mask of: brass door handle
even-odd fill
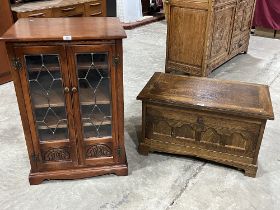
[[[100,3],[92,3],[94,4],[90,4],[90,6],[97,6],[102,4]]]
[[[35,13],[37,14],[32,14],[27,17],[39,17],[43,16],[44,18],[45,14],[43,13]]]
[[[69,93],[70,91],[69,87],[65,87],[64,90],[65,93]]]
[[[169,0],[165,0],[165,3],[168,4],[169,4]]]
[[[75,87],[73,87],[72,90],[73,93],[75,93],[79,90]]]
[[[101,12],[96,12],[98,13],[94,13],[90,14],[90,16],[94,16],[101,15],[103,13]]]
[[[69,8],[61,9],[61,11],[66,12],[71,11],[76,9],[76,7],[71,7]]]

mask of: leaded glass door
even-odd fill
[[[73,69],[72,82],[72,90],[75,114],[75,121],[81,127],[77,129],[77,135],[79,139],[80,153],[80,160],[82,164],[91,165],[95,165],[112,163],[116,160],[114,156],[116,149],[116,139],[117,137],[114,110],[116,105],[115,82],[115,68],[112,64],[112,60],[113,46],[109,45],[85,46],[80,46],[71,46],[68,53],[71,57]]]
[[[67,64],[66,53],[63,46],[34,46],[30,47],[21,47],[16,49],[16,53],[22,64],[22,68],[19,72],[21,79],[23,93],[27,111],[28,119],[31,129],[32,142],[34,149],[33,160],[36,161],[39,170],[48,170],[58,168],[68,168],[78,164],[77,153],[77,148],[75,143],[73,119],[71,103],[70,82]]]

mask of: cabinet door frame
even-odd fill
[[[210,11],[209,13],[210,7],[207,1],[198,2],[173,0],[166,4],[167,18],[168,25],[167,30],[166,63],[165,72],[179,71],[188,73],[189,74],[197,76],[202,76],[203,74],[202,69],[204,65],[205,55],[205,47],[207,43],[208,26]],[[183,24],[177,20],[178,16],[179,11],[183,17],[189,21],[188,24]],[[186,30],[187,25],[191,25],[196,26],[195,33],[191,30]],[[180,25],[180,31],[184,31],[184,33],[179,33],[178,29]],[[186,39],[193,40],[187,44]],[[194,48],[194,43],[197,45]],[[183,22],[187,22],[185,19]],[[180,24],[178,26],[178,21]]]
[[[71,168],[78,165],[77,150],[75,138],[73,114],[72,109],[71,102],[71,98],[70,94],[64,94],[65,104],[65,109],[67,117],[68,134],[69,140],[60,140],[52,142],[40,142],[39,137],[37,131],[35,119],[33,106],[31,100],[30,90],[27,73],[27,68],[24,57],[26,55],[56,54],[59,56],[60,66],[60,72],[62,79],[62,88],[68,87],[70,82],[66,56],[65,49],[63,46],[43,46],[37,45],[35,46],[24,46],[14,47],[14,51],[17,58],[19,59],[22,66],[18,73],[21,81],[21,87],[23,95],[23,99],[25,104],[33,147],[33,155],[31,155],[33,159],[32,161],[36,162],[37,170],[40,171],[51,170],[64,169]],[[68,143],[70,159],[63,161],[44,161],[43,155],[41,150],[44,148],[57,149],[66,146]]]
[[[112,165],[117,163],[118,133],[118,120],[117,122],[118,114],[117,116],[118,111],[117,100],[118,102],[116,83],[117,74],[115,65],[113,65],[113,57],[115,53],[115,44],[86,45],[73,44],[67,46],[67,51],[68,65],[70,69],[71,81],[71,87],[76,87],[79,93],[79,86],[76,65],[76,54],[89,53],[108,53],[108,68],[110,73],[111,93],[111,97],[112,133],[112,137],[108,138],[97,138],[93,140],[85,140],[83,132],[83,127],[81,119],[81,107],[79,94],[73,94],[72,95],[72,101],[74,113],[74,117],[76,129],[76,135],[78,148],[79,158],[79,164],[83,166],[93,166]],[[86,146],[91,145],[100,145],[110,143],[108,142],[112,143],[111,152],[113,156],[107,157],[102,157],[86,159]]]

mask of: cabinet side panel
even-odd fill
[[[119,163],[126,163],[126,156],[124,142],[124,107],[123,78],[123,53],[122,40],[116,40],[116,56],[119,57],[119,63],[117,67],[116,84],[116,86],[117,90],[115,90],[117,95],[117,112],[116,114],[118,118],[118,140],[119,148],[121,148],[121,153],[119,157]]]
[[[15,89],[17,98],[18,105],[20,113],[25,139],[29,157],[31,168],[31,172],[36,172],[38,171],[36,162],[32,160],[32,156],[34,153],[34,147],[32,141],[30,129],[28,119],[27,113],[24,100],[20,78],[18,72],[13,68],[11,68],[12,79],[13,79]],[[15,58],[14,50],[12,45],[7,44],[7,49],[9,60],[11,60],[14,56]]]
[[[191,66],[197,67],[201,67],[203,59],[204,47],[206,27],[207,21],[208,11],[206,10],[195,9],[171,6],[170,13],[169,33],[168,40],[168,61],[175,62],[179,64],[185,64]]]

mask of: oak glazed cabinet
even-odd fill
[[[180,71],[195,76],[208,76],[213,70],[233,57],[240,53],[246,53],[248,49],[250,34],[250,30],[255,4],[255,0],[166,0],[168,21],[167,43],[166,62],[166,73]]]
[[[11,72],[13,77],[23,126],[31,165],[31,170],[29,178],[30,184],[38,184],[47,179],[71,179],[88,177],[112,173],[119,175],[127,175],[127,164],[124,143],[123,106],[122,50],[122,40],[126,35],[117,18],[40,18],[32,20],[28,19],[20,19],[1,37],[6,43],[12,68]]]

